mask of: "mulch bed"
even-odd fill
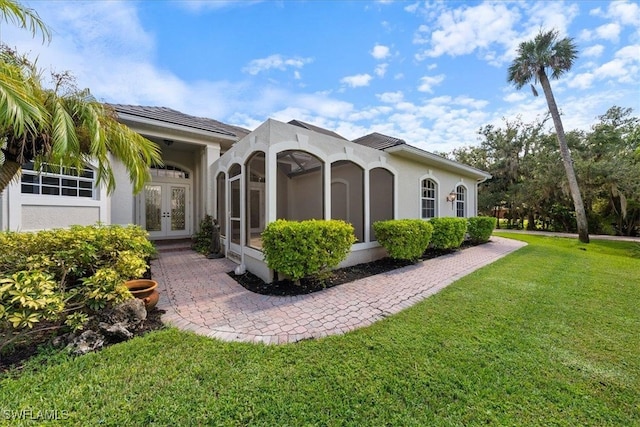
[[[301,278],[299,286],[290,280],[281,280],[270,283],[266,283],[260,278],[249,272],[236,276],[232,270],[227,274],[248,290],[252,292],[264,295],[281,296],[292,296],[312,293],[357,280],[401,268],[413,264],[408,261],[384,258],[379,260],[338,269],[328,272],[321,277],[313,277]],[[419,260],[423,261],[456,252],[458,250],[442,250],[428,249]],[[465,242],[458,251],[475,245]]]
[[[12,348],[8,353],[0,355],[0,373],[13,369],[18,370],[22,369],[24,362],[30,358],[40,353],[51,346],[51,342],[55,336],[50,335],[32,336],[28,343],[18,345]],[[134,332],[134,336],[142,336],[149,332],[162,329],[166,326],[161,322],[161,316],[166,311],[155,308],[148,313],[146,319],[140,328]]]

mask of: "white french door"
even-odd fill
[[[190,186],[186,184],[166,183],[150,183],[145,186],[143,198],[143,217],[145,229],[149,232],[150,238],[155,239],[178,237],[188,237],[191,235],[190,218]]]

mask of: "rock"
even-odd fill
[[[109,341],[118,342],[124,341],[130,339],[135,335],[130,331],[129,331],[124,323],[116,323],[111,325],[101,321],[98,325],[99,331],[107,337]]]
[[[112,325],[121,324],[127,331],[133,331],[142,325],[147,316],[147,312],[144,303],[141,299],[130,299],[110,309],[106,310],[100,314],[101,321]]]
[[[104,346],[105,338],[104,336],[92,330],[87,330],[72,340],[66,347],[69,352],[76,355],[83,355],[100,349]]]

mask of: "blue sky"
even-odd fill
[[[502,125],[502,118],[532,121],[547,111],[543,95],[534,99],[528,86],[519,91],[506,82],[506,70],[520,42],[532,38],[541,28],[558,30],[562,36],[574,37],[580,55],[571,72],[552,83],[566,129],[587,129],[611,106],[631,107],[640,116],[640,8],[636,2],[558,1],[528,2],[274,1],[23,1],[38,12],[53,31],[53,42],[43,45],[27,33],[2,22],[1,41],[38,60],[39,67],[74,73],[79,87],[88,87],[99,100],[114,103],[161,106],[253,129],[269,117],[283,121],[298,119],[331,129],[350,139],[375,131],[405,139],[409,143],[431,151],[446,152],[458,147],[478,144],[477,129],[487,124]]]

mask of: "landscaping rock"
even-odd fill
[[[127,325],[123,323],[109,324],[101,321],[98,325],[99,331],[103,334],[108,338],[110,342],[119,342],[127,340],[133,337],[135,335],[127,329]]]
[[[66,347],[70,353],[77,355],[83,355],[100,349],[104,346],[105,340],[104,336],[92,330],[87,330],[80,335],[74,338]]]
[[[119,324],[127,330],[131,332],[134,331],[142,325],[147,317],[147,312],[144,303],[141,299],[130,299],[110,309],[106,310],[100,314],[100,320],[105,323],[113,325]]]

